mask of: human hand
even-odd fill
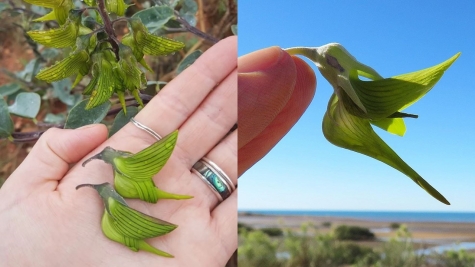
[[[316,80],[314,72],[302,59],[291,56],[277,47],[271,47],[242,56],[238,60],[238,82],[239,86],[238,107],[239,128],[238,153],[238,176],[242,174],[268,153],[293,126],[305,111],[313,98],[316,86]]]
[[[137,200],[126,200],[130,206],[147,214],[178,225],[177,229],[167,235],[147,240],[153,246],[174,255],[174,259],[164,258],[144,251],[134,252],[123,245],[107,239],[102,233],[100,224],[104,206],[97,192],[91,189],[74,190],[78,184],[113,182],[113,172],[111,166],[99,161],[93,161],[83,168],[80,164],[70,166],[98,153],[106,146],[135,153],[156,141],[152,136],[129,123],[107,141],[107,129],[102,125],[92,125],[73,130],[49,129],[38,141],[26,159],[7,180],[0,191],[0,257],[4,266],[192,266],[223,267],[237,247],[237,191],[221,203],[208,186],[190,170],[195,162],[205,156],[217,164],[236,185],[237,177],[237,130],[227,135],[237,120],[237,82],[236,58],[237,37],[230,37],[213,46],[192,65],[165,87],[135,118],[163,136],[179,128],[178,140],[172,155],[165,166],[154,178],[156,186],[166,191],[195,196],[189,200],[160,200],[156,205]]]

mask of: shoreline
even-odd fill
[[[395,235],[396,230],[390,228],[390,224],[394,222],[361,219],[347,218],[331,216],[297,215],[275,215],[261,214],[249,212],[238,212],[238,222],[243,223],[255,229],[268,228],[276,227],[290,229],[298,231],[302,224],[310,222],[316,227],[318,233],[328,233],[335,227],[343,224],[368,228],[374,233],[379,241],[384,241]],[[406,225],[415,243],[420,243],[430,247],[439,245],[450,244],[460,242],[475,242],[475,223],[461,222],[437,222],[431,221],[425,222],[400,220],[395,222]],[[330,223],[330,227],[324,227],[324,223]]]

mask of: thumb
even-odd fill
[[[267,83],[253,89],[261,92],[262,96],[266,94],[264,91],[268,91],[267,94],[289,94],[289,98],[284,102],[282,107],[271,101],[271,97],[263,97],[251,107],[242,104],[246,101],[239,102],[239,139],[238,162],[238,175],[241,175],[269,152],[296,123],[302,115],[309,105],[315,93],[316,81],[315,74],[311,67],[301,59],[295,57],[291,58],[292,68],[288,62],[286,69],[284,65],[280,66],[284,72],[280,74],[282,79],[288,79],[289,83],[279,80],[276,76],[274,79],[264,80]],[[245,138],[241,141],[242,124],[246,125],[249,132],[252,132],[252,136],[244,134]],[[242,105],[250,111],[248,115],[243,115],[241,108]],[[241,78],[239,81],[239,96],[241,101],[242,87]],[[271,121],[265,118],[264,114],[273,114]],[[257,78],[255,78],[255,84],[259,84]],[[246,104],[253,103],[248,100]],[[247,92],[244,87],[243,91]]]
[[[292,94],[296,80],[296,68],[291,56],[283,51],[278,47],[272,47],[254,52],[239,58],[238,65],[238,82],[239,86],[238,99],[238,121],[239,129],[238,148],[242,147],[248,143],[258,135],[271,123],[284,107],[289,100]]]
[[[62,129],[52,128],[46,131],[37,142],[29,154],[22,163],[7,180],[3,187],[9,187],[17,192],[22,192],[29,194],[31,190],[40,188],[50,190],[55,190],[59,182],[69,170],[70,165],[77,162],[100,144],[107,139],[107,128],[101,124],[94,124],[75,129]]]

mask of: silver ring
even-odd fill
[[[139,122],[134,119],[134,117],[133,116],[130,120],[135,126],[145,131],[156,138],[158,140],[162,139],[162,137],[160,135],[150,128]]]
[[[230,179],[224,172],[221,168],[219,168],[216,164],[205,157],[194,164],[191,170],[200,177],[213,191],[221,201],[223,201],[230,196],[235,189],[234,185]]]
[[[225,173],[221,168],[204,156],[203,158],[194,164],[192,168],[192,172],[194,172],[199,177],[208,185],[221,201],[223,201],[230,196],[235,189],[236,188],[229,177]],[[150,128],[137,121],[133,117],[129,120],[137,127],[145,131],[156,138],[158,140],[162,139],[162,137]]]

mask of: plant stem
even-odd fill
[[[97,0],[98,10],[104,24],[104,30],[107,35],[108,35],[108,39],[107,41],[111,44],[117,60],[118,61],[120,60],[119,53],[119,47],[116,35],[111,21],[106,10],[104,0]]]
[[[191,25],[182,17],[181,17],[177,11],[175,11],[176,20],[182,24],[185,28],[188,31],[214,44],[218,42],[219,40],[214,37],[207,34],[203,32],[197,28]]]

